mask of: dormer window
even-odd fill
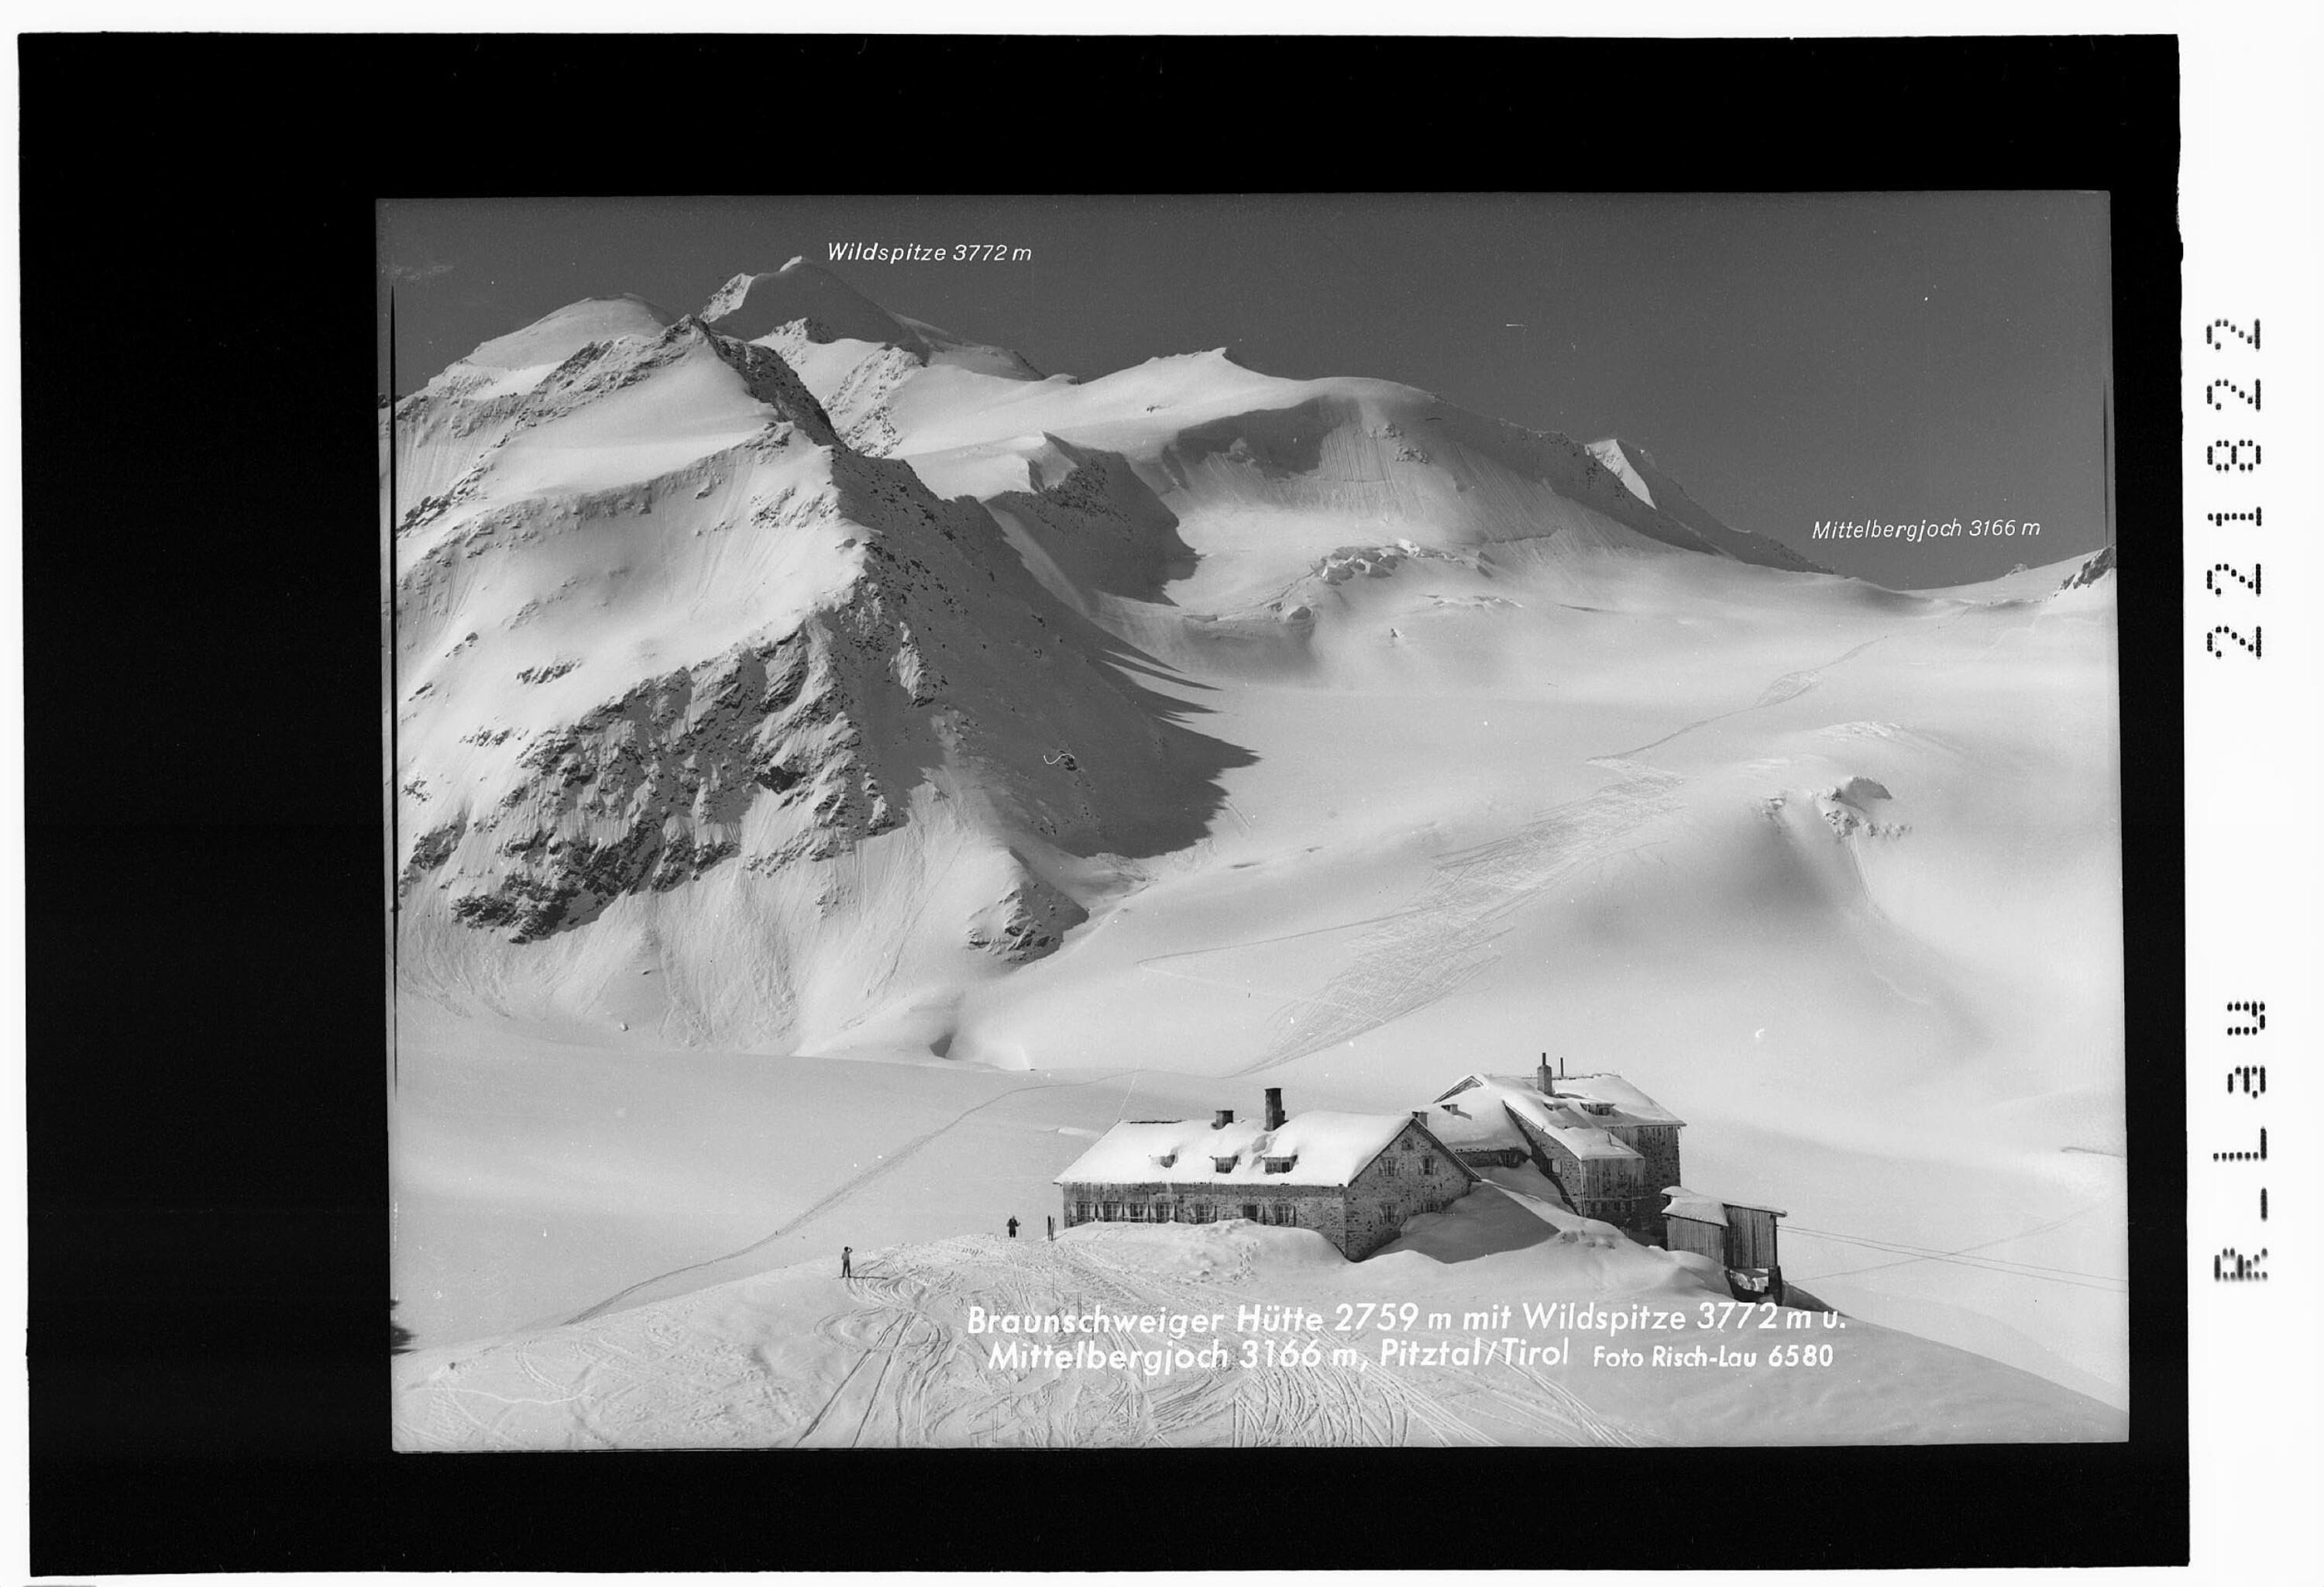
[[[1296,1155],[1286,1157],[1268,1157],[1264,1159],[1264,1171],[1268,1174],[1281,1174],[1290,1172],[1296,1161]]]
[[[1175,1152],[1159,1155],[1154,1159],[1159,1167],[1167,1168],[1174,1166],[1176,1160],[1176,1156]]]
[[[1213,1157],[1214,1172],[1223,1174],[1231,1172],[1238,1160],[1236,1156]]]

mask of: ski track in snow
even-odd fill
[[[1155,1272],[1138,1251],[1114,1252],[1096,1244],[965,1237],[871,1254],[846,1287],[847,1306],[813,1323],[825,1372],[786,1375],[758,1349],[688,1328],[680,1303],[662,1303],[546,1336],[512,1339],[431,1373],[400,1396],[396,1421],[401,1448],[441,1450],[568,1447],[1351,1446],[1634,1445],[1643,1442],[1537,1369],[1508,1365],[1419,1370],[1364,1365],[1380,1336],[1296,1328],[1263,1335],[1188,1333],[1181,1343],[1226,1342],[1226,1364],[1146,1376],[1138,1370],[1030,1368],[1020,1376],[987,1365],[997,1335],[968,1333],[964,1309],[972,1299],[992,1312],[1229,1313],[1254,1297],[1233,1287],[1254,1278],[1250,1265],[1197,1279]],[[1240,1364],[1244,1338],[1315,1349],[1319,1365]],[[1150,1350],[1172,1341],[1132,1329],[1092,1335],[1098,1349]],[[490,1384],[461,1385],[459,1368],[494,1367]],[[1354,1348],[1359,1364],[1332,1361],[1341,1348]]]
[[[1439,859],[1434,877],[1412,906],[1380,918],[1322,990],[1277,1011],[1267,1052],[1235,1073],[1244,1075],[1284,1065],[1324,1047],[1340,1044],[1443,999],[1489,966],[1512,917],[1563,877],[1625,851],[1624,838],[1674,807],[1678,775],[1639,764],[1623,765],[1624,780],[1553,810],[1503,837]]]
[[[1440,1001],[1489,967],[1512,916],[1554,883],[1591,865],[1635,850],[1621,840],[1674,808],[1684,777],[1635,759],[1688,733],[1729,717],[1785,703],[1816,686],[1827,672],[1892,637],[1886,634],[1863,641],[1824,663],[1783,675],[1768,684],[1753,704],[1687,723],[1647,744],[1589,760],[1587,763],[1618,773],[1623,780],[1554,809],[1501,838],[1441,858],[1434,880],[1411,906],[1384,916],[1265,940],[1277,941],[1369,925],[1374,927],[1322,990],[1277,1010],[1267,1051],[1236,1075],[1277,1067],[1366,1033]],[[1141,961],[1238,951],[1259,943]],[[1182,971],[1156,971],[1201,980]]]
[[[637,1282],[565,1319],[567,1324],[585,1323],[618,1307],[623,1302],[651,1287],[689,1273],[705,1271],[745,1258],[830,1212],[872,1181],[886,1174],[973,1116],[1005,1100],[1038,1091],[1106,1084],[1137,1071],[1114,1072],[1087,1081],[1058,1082],[1014,1088],[972,1106],[948,1121],[883,1155],[881,1160],[853,1176],[760,1240],[725,1255],[684,1265]]]
[[[1895,635],[1886,633],[1858,644],[1827,662],[1782,675],[1769,683],[1752,704],[1691,722],[1646,744],[1618,752],[1613,756],[1591,760],[1591,764],[1609,765],[1647,752],[1687,734],[1721,721],[1784,703],[1809,691],[1822,681],[1824,674]],[[1947,620],[1950,623],[1967,613],[1963,612]]]

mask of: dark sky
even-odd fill
[[[1741,196],[1413,196],[476,200],[392,202],[382,208],[382,257],[398,279],[399,384],[408,391],[475,345],[580,298],[632,291],[672,310],[695,310],[726,278],[805,254],[893,310],[1021,352],[1043,370],[1092,377],[1162,354],[1229,346],[1246,365],[1286,376],[1363,375],[1396,380],[1531,429],[1636,439],[1704,505],[1737,527],[1773,536],[1830,567],[1900,588],[1939,586],[2088,553],[2105,542],[2101,401],[2108,369],[2108,254],[2106,197],[2080,192]],[[1816,519],[2034,521],[2038,539],[1832,542],[1811,539]],[[830,245],[855,241],[1030,248],[1030,262],[830,263]]]

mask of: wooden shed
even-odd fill
[[[1777,1251],[1776,1220],[1786,1214],[1776,1209],[1729,1203],[1725,1204],[1728,1247],[1727,1266],[1748,1269],[1776,1269],[1780,1265]]]
[[[1665,1248],[1673,1251],[1684,1251],[1701,1255],[1724,1266],[1728,1263],[1729,1232],[1723,1203],[1686,1191],[1683,1186],[1670,1186],[1665,1193],[1669,1201],[1664,1211]]]
[[[1689,1251],[1720,1262],[1727,1271],[1730,1289],[1740,1298],[1783,1298],[1775,1221],[1787,1214],[1781,1210],[1745,1204],[1729,1203],[1672,1185],[1664,1193],[1667,1199],[1664,1213],[1665,1248],[1673,1251]]]

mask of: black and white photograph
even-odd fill
[[[2116,547],[2109,199],[2102,191],[390,198],[378,206],[379,458],[394,890],[389,1119],[397,1451],[1877,1444],[2121,1442],[2130,1425],[2118,587],[2143,562]]]
[[[272,14],[69,12],[32,0],[5,83],[17,197],[0,346],[17,356],[22,688],[0,687],[0,820],[23,810],[0,879],[23,950],[0,965],[0,1026],[23,1007],[25,1372],[0,1409],[25,1436],[23,1578],[592,1573],[1642,1572],[2184,1568],[2199,1582],[2283,1576],[2316,1468],[2313,822],[2315,318],[2315,20],[2170,4],[2126,21],[2047,4],[1886,14],[1667,7],[1529,18],[1458,0],[1426,16],[1193,1],[1079,15],[1032,0],[968,19],[918,8],[355,8],[297,34]]]

